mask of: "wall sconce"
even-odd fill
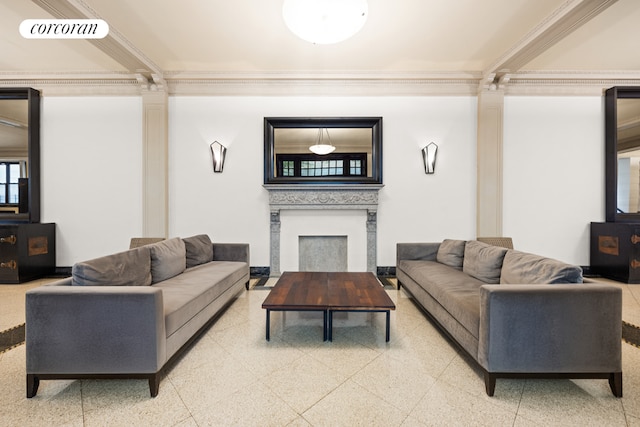
[[[217,141],[214,141],[210,146],[212,154],[212,159],[214,172],[218,173],[223,171],[224,162],[227,148],[221,144]]]
[[[438,148],[437,144],[431,142],[426,146],[422,148],[422,153],[424,164],[426,174],[434,174],[436,161],[436,157]]]

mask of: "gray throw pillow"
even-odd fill
[[[150,266],[150,249],[146,246],[82,262],[75,263],[72,268],[72,279],[71,284],[74,286],[131,286],[150,285],[152,281]]]
[[[208,235],[204,234],[201,234],[183,239],[186,250],[186,267],[188,268],[209,262],[213,260],[213,248],[212,243]]]
[[[151,267],[152,283],[156,283],[173,277],[183,272],[186,267],[186,255],[185,244],[181,238],[176,237],[148,246],[151,252]]]
[[[445,239],[439,246],[436,256],[437,262],[444,264],[462,271],[463,265],[464,254],[465,248],[465,240],[459,240]]]
[[[582,269],[578,266],[567,264],[553,259],[540,256],[515,250],[509,250],[504,259],[500,283],[503,284],[549,284],[572,283],[583,283]]]
[[[463,272],[477,279],[489,284],[498,284],[500,280],[502,264],[506,253],[508,249],[490,245],[477,241],[473,240],[466,242],[463,265]]]

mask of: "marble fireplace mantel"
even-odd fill
[[[269,191],[270,217],[270,276],[280,276],[280,210],[366,210],[367,214],[366,224],[367,234],[367,270],[375,274],[377,269],[377,223],[378,191],[384,186],[380,184],[356,184],[352,185],[338,184],[331,185],[265,184],[264,188]]]

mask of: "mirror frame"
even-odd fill
[[[28,206],[29,208],[27,213],[8,213],[0,212],[0,223],[19,223],[24,222],[35,223],[40,222],[40,92],[32,88],[0,88],[0,99],[5,100],[28,100],[28,158],[27,162],[28,180]]]
[[[264,117],[264,184],[301,184],[305,185],[322,184],[382,184],[382,117]],[[372,151],[371,168],[372,172],[370,177],[347,178],[343,177],[275,177],[276,166],[274,132],[278,128],[372,128]]]

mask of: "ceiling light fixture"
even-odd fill
[[[327,128],[319,128],[319,130],[316,144],[309,147],[310,151],[318,155],[325,155],[329,154],[337,148],[331,144],[331,140]],[[325,143],[324,138],[325,132],[329,143]]]
[[[330,44],[342,42],[356,34],[365,24],[368,14],[368,5],[367,0],[284,0],[283,7],[283,18],[288,28],[296,35],[302,39],[315,44]]]

